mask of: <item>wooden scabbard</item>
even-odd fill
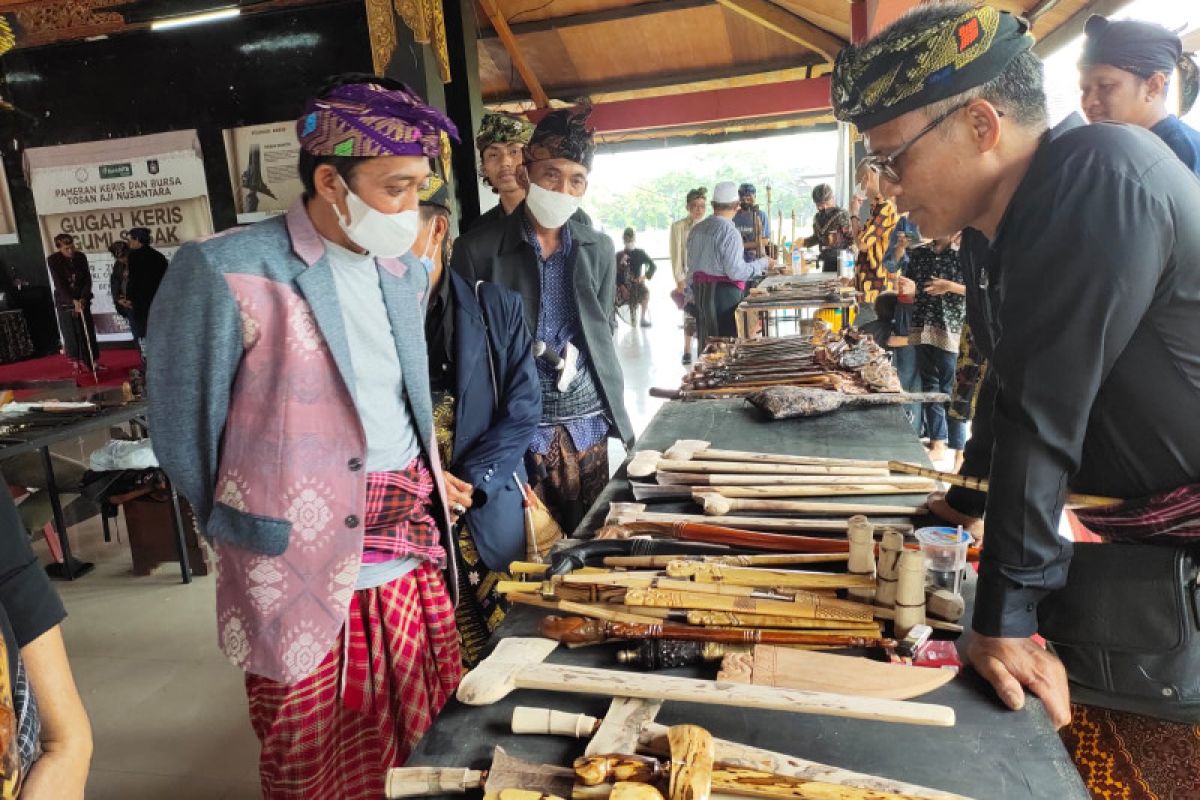
[[[866,575],[854,575],[843,573],[806,572],[730,566],[715,564],[678,560],[670,563],[666,568],[667,574],[673,578],[690,578],[696,583],[784,589],[820,589],[869,588],[875,585],[874,577]]]
[[[647,556],[610,556],[603,559],[606,567],[630,569],[637,568],[665,568],[674,561],[686,560],[735,566],[771,565],[776,566],[847,562],[849,553],[794,553],[790,554],[742,555],[736,556],[706,556],[694,557],[671,555]]]
[[[844,539],[753,531],[700,523],[684,522],[666,523],[651,522],[647,523],[628,523],[601,529],[597,536],[608,538],[619,538],[615,535],[605,537],[605,532],[613,528],[620,528],[625,533],[651,533],[679,541],[700,542],[751,549],[798,553],[848,553],[848,542]]]
[[[831,620],[787,618],[757,614],[695,610],[685,612],[688,624],[710,627],[754,627],[804,629],[826,629],[853,628],[878,633],[882,626],[877,622],[853,622],[841,620]]]
[[[916,464],[896,461],[888,462],[888,468],[892,471],[934,479],[953,485],[984,493],[988,493],[989,485],[988,480],[975,478],[929,469]],[[1065,498],[1065,505],[1073,507],[1100,507],[1114,505],[1124,501],[1119,498],[1073,493],[1068,493]]]
[[[550,616],[541,620],[540,631],[542,635],[564,643],[589,644],[615,639],[659,639],[737,644],[812,645],[835,647],[871,647],[894,646],[894,641],[880,638],[822,632],[815,633],[787,630],[708,628],[668,623],[633,623],[585,619],[580,617],[565,618]]]
[[[793,618],[836,619],[858,622],[870,622],[873,618],[871,606],[833,599],[809,593],[798,593],[794,601],[759,600],[750,598],[653,589],[627,589],[623,601],[624,605],[674,608],[684,610],[700,610],[763,614],[776,617]]]

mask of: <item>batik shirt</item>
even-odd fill
[[[604,415],[603,407],[583,340],[570,267],[573,248],[569,226],[562,226],[560,247],[548,257],[544,257],[538,237],[527,219],[522,219],[524,239],[535,250],[541,282],[540,302],[536,338],[561,355],[569,341],[578,348],[577,375],[568,390],[570,394],[585,394],[596,398],[596,402],[568,419],[555,419],[544,414],[530,448],[536,455],[549,452],[555,426],[563,425],[578,452],[595,446],[606,439],[610,424]],[[552,388],[558,374],[540,358],[536,362],[543,390],[544,406],[554,404],[545,402],[546,393],[558,391]]]
[[[878,198],[873,205],[870,218],[864,225],[858,236],[859,253],[855,273],[855,289],[863,295],[864,303],[871,304],[881,291],[895,290],[893,276],[888,270],[885,261],[892,235],[899,219],[895,204],[887,198]]]
[[[908,250],[908,262],[903,273],[917,284],[917,293],[914,314],[910,326],[908,341],[910,345],[929,345],[957,354],[965,316],[965,299],[963,295],[948,293],[937,296],[930,295],[925,289],[926,284],[935,279],[945,279],[959,284],[963,283],[962,267],[956,250],[948,247],[940,253],[935,251],[931,245]]]

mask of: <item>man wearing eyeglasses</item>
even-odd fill
[[[965,228],[962,251],[973,333],[989,362],[990,403],[981,398],[975,425],[974,459],[991,467],[983,553],[968,657],[1010,708],[1023,706],[1025,686],[1041,698],[1057,727],[1071,720],[1066,674],[1059,659],[1033,643],[1039,601],[1065,583],[1073,547],[1056,533],[1067,490],[1124,498],[1149,498],[1150,507],[1180,520],[1183,535],[1200,533],[1200,522],[1184,517],[1159,495],[1200,481],[1200,415],[1183,412],[1200,404],[1200,182],[1148,131],[1127,126],[1087,126],[1077,114],[1048,130],[1041,63],[1030,51],[1033,41],[1023,20],[991,8],[962,3],[919,7],[866,43],[843,50],[835,66],[832,91],[835,114],[860,128],[883,187],[927,236],[943,237]]]
[[[542,417],[530,449],[534,487],[565,532],[575,529],[609,479],[607,439],[612,434],[631,446],[634,434],[623,404],[623,377],[611,336],[615,328],[615,256],[612,241],[579,219],[577,212],[587,188],[596,143],[587,127],[588,109],[561,109],[547,114],[538,124],[526,148],[521,180],[527,192],[524,202],[503,221],[475,228],[456,242],[451,268],[472,283],[478,280],[491,281],[515,290],[523,297],[525,321],[544,353],[537,362],[542,398]],[[559,366],[561,362],[576,368],[573,378]]]

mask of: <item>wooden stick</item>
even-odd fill
[[[694,523],[707,526],[726,526],[731,529],[758,531],[797,532],[847,532],[849,523],[844,519],[815,519],[805,520],[770,517],[735,516],[717,517],[695,514],[683,514],[656,512],[647,512],[644,504],[613,502],[605,521],[605,525],[658,525],[660,533],[668,533],[678,523]],[[912,524],[890,523],[888,527],[904,533],[912,533]],[[763,546],[756,549],[770,549]]]
[[[673,578],[692,578],[695,584],[729,584],[737,586],[783,589],[789,588],[804,589],[832,589],[874,587],[874,576],[868,576],[832,573],[790,571],[748,567],[739,567],[682,560],[669,563],[665,571]]]
[[[645,606],[692,610],[744,612],[791,618],[837,619],[858,622],[869,622],[873,617],[872,608],[866,605],[833,599],[809,593],[798,593],[794,601],[759,600],[750,598],[653,589],[632,588],[625,591],[624,604],[631,606]]]
[[[849,557],[849,553],[794,553],[789,554],[683,557],[671,555],[651,556],[612,556],[604,558],[604,566],[618,568],[666,568],[672,561],[685,560],[695,560],[704,563],[724,564],[734,566],[779,566],[845,562]]]
[[[912,487],[913,492],[936,489],[936,482],[928,478],[912,476],[848,475],[778,475],[764,476],[757,474],[725,474],[658,472],[654,477],[660,485],[721,486],[760,486],[767,485],[776,486],[804,486],[808,485],[827,486],[850,485],[861,483],[884,483],[892,485]]]
[[[725,497],[707,490],[695,489],[692,498],[703,507],[707,516],[724,516],[736,512],[750,511],[783,512],[794,514],[896,515],[907,516],[922,514],[926,511],[925,506],[822,502],[816,501],[794,501],[763,499],[745,499]]]
[[[627,468],[628,475],[637,478],[647,477],[659,471],[713,473],[787,475],[872,475],[885,476],[891,474],[886,467],[871,468],[858,466],[844,466],[821,464],[782,464],[724,461],[703,461],[666,459],[659,451],[647,450],[637,452],[629,462]]]
[[[771,498],[857,496],[876,496],[902,494],[913,494],[936,489],[935,485],[931,483],[926,487],[920,488],[909,485],[900,485],[882,482],[863,482],[850,484],[797,486],[793,485],[765,485],[751,486],[711,485],[702,487],[704,492],[713,492],[729,498]],[[677,491],[688,487],[666,486],[661,488]]]
[[[829,620],[790,618],[739,612],[730,612],[691,610],[686,612],[686,619],[689,624],[713,627],[751,627],[809,629],[834,629],[851,627],[864,630],[880,630],[880,624],[874,621],[857,623],[840,620]]]
[[[935,479],[948,484],[986,493],[990,487],[988,481],[930,469],[916,464],[896,461],[889,461],[888,468],[892,471]],[[1067,493],[1065,502],[1070,507],[1096,507],[1112,505],[1125,502],[1119,498],[1073,493]]]
[[[547,616],[541,622],[539,628],[541,635],[564,643],[587,644],[603,642],[612,639],[662,639],[742,644],[819,645],[849,647],[894,647],[895,641],[874,637],[849,636],[824,632],[813,634],[788,630],[709,628],[667,623],[642,624],[587,620],[580,617],[567,617]]]
[[[750,451],[715,449],[708,446],[708,442],[701,440],[677,440],[675,444],[664,452],[664,458],[674,460],[747,462],[775,464],[811,464],[833,466],[859,466],[876,469],[888,468],[889,462],[885,460],[869,460],[770,453]]]
[[[578,615],[601,620],[618,622],[634,622],[651,624],[658,621],[657,617],[617,610],[612,607],[594,606],[566,601],[546,600],[539,597],[518,594],[507,596],[508,600],[513,603]]]
[[[960,634],[964,632],[964,628],[961,624],[957,624],[935,619],[927,619],[925,623],[935,630],[939,630],[954,633]],[[874,616],[878,619],[894,621],[895,617],[895,609],[876,606],[873,610]]]

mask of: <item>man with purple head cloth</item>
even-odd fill
[[[453,123],[402,85],[370,76],[338,77],[312,100],[297,125],[304,196],[283,216],[201,243],[188,243],[177,253],[153,305],[149,330],[150,415],[158,459],[197,513],[217,555],[218,628],[222,650],[245,672],[251,722],[262,743],[260,778],[265,798],[377,798],[384,769],[402,764],[458,683],[461,667],[453,610],[455,566],[448,531],[471,497],[445,481],[436,450],[423,322],[430,277],[410,251],[420,227],[418,201],[444,133],[457,138]]]

